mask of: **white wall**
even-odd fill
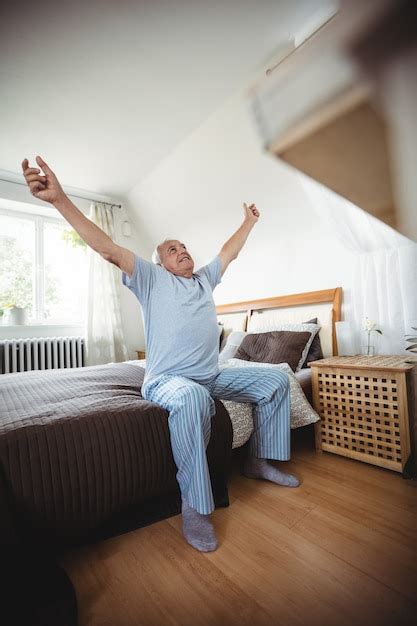
[[[225,104],[179,146],[151,175],[128,194],[128,201],[134,213],[139,216],[146,230],[146,236],[154,244],[167,237],[182,239],[188,246],[198,265],[208,262],[239,225],[243,217],[242,202],[256,202],[261,213],[261,217],[240,256],[229,268],[215,292],[217,304],[247,299],[342,286],[344,290],[345,310],[349,309],[352,255],[332,239],[329,231],[312,210],[297,173],[287,166],[263,152],[248,113],[244,96],[237,95]]]
[[[140,308],[135,297],[126,287],[121,284],[121,271],[120,274],[120,299],[122,323],[125,341],[128,351],[129,358],[133,359],[137,358],[136,350],[143,350],[145,346],[142,317]],[[115,209],[115,240],[118,244],[131,250],[136,253],[146,252],[149,248],[143,236],[139,235],[136,228],[134,220],[130,219],[130,212],[124,205],[122,210]],[[127,237],[123,235],[122,226],[124,220],[128,221],[131,227],[131,236]]]
[[[365,212],[264,152],[251,119],[245,95],[237,94],[223,105],[148,176],[127,195],[133,214],[141,223],[140,230],[146,240],[155,244],[167,237],[182,239],[186,243],[198,266],[207,262],[217,253],[224,242],[238,227],[243,217],[242,202],[256,202],[262,215],[240,256],[230,266],[214,294],[217,304],[342,286],[344,295],[343,318],[352,322],[356,332],[356,351],[364,343],[363,322],[366,316],[374,319],[383,330],[383,337],[373,333],[378,353],[404,353],[404,337],[417,322],[417,299],[414,287],[417,268],[417,246]]]

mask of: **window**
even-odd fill
[[[60,218],[48,217],[9,210],[0,209],[0,312],[4,312],[8,306],[18,306],[27,308],[29,324],[61,324],[84,325],[87,285],[87,268],[86,245],[68,223]]]

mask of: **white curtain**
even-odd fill
[[[88,285],[86,338],[87,342],[87,355],[86,359],[87,365],[93,365],[126,360],[129,356],[124,341],[121,318],[119,293],[120,287],[120,270],[104,259],[92,249],[88,248]],[[92,203],[89,218],[112,239],[114,238],[114,221],[112,209],[100,203]]]
[[[417,245],[387,225],[325,187],[303,174],[299,174],[304,189],[313,209],[324,222],[338,242],[352,253],[351,310],[344,316],[356,326],[357,351],[365,338],[362,326],[365,317],[375,320],[384,335],[372,334],[372,340],[379,354],[405,354],[405,335],[411,333],[411,326],[417,326]],[[330,261],[337,263],[337,258]]]

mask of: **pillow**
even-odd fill
[[[308,363],[317,360],[323,359],[323,355],[321,343],[318,331],[312,342],[304,364],[303,364],[302,368],[308,368]],[[314,324],[318,324],[318,318],[314,318],[304,323],[308,324],[312,323]]]
[[[308,352],[315,335],[318,333],[319,326],[315,324],[285,324],[281,328],[259,333],[250,333],[245,336],[238,350],[234,356],[244,360],[271,363],[279,363],[284,362],[288,363],[293,371],[299,371],[305,362]]]
[[[267,332],[254,334],[249,334],[245,336],[236,353],[234,358],[250,361],[268,363],[288,363],[293,371],[300,369],[304,359],[302,358],[304,349],[311,336],[309,332],[279,331],[271,331]]]
[[[318,333],[321,325],[312,323],[275,323],[264,327],[258,331],[254,330],[251,333],[258,333],[274,331],[283,331],[306,332],[310,332],[311,336],[306,344],[299,364],[295,371],[299,371],[305,363],[310,347],[315,337]]]
[[[249,439],[254,429],[253,416],[253,405],[249,403],[245,403],[226,400],[221,400],[228,412],[232,426],[233,435],[232,448],[233,449],[243,446]]]
[[[247,317],[247,312],[240,313],[218,314],[217,317],[218,322],[222,323],[224,330],[222,338],[221,350],[225,346],[228,336],[234,331],[243,331],[246,329]]]
[[[219,351],[221,346],[224,330],[224,328],[223,323],[218,321],[219,345]]]
[[[305,345],[305,346],[295,371],[299,371],[305,362],[311,345],[320,328],[319,324],[311,323],[303,323],[289,324],[276,324],[270,327],[264,328],[265,332],[280,331],[308,332],[312,334]],[[235,331],[230,334],[219,356],[219,361],[222,362],[236,356],[237,351],[244,338],[250,334],[254,335],[255,334],[260,335],[264,334],[263,329],[262,331],[249,333],[246,331]],[[261,359],[253,359],[257,361]]]
[[[304,426],[321,420],[319,416],[308,401],[295,375],[292,371],[288,364],[284,363],[276,364],[268,364],[257,362],[253,362],[232,358],[225,362],[219,367],[222,369],[228,367],[254,367],[277,368],[288,374],[290,386],[290,425],[292,429]],[[236,432],[236,441],[239,435]]]
[[[221,351],[219,355],[219,363],[223,362],[229,359],[234,357],[243,339],[248,333],[245,331],[233,331],[228,335],[226,343]]]

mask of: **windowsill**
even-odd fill
[[[9,329],[22,328],[50,328],[48,327],[55,328],[60,327],[71,328],[69,327],[80,328],[85,326],[82,324],[77,324],[61,322],[57,323],[38,323],[34,323],[24,324],[18,325],[0,324],[0,329],[5,328]]]
[[[0,325],[0,339],[22,339],[34,337],[47,337],[70,336],[84,336],[85,332],[85,328],[84,325],[65,324],[40,324],[18,325]]]

